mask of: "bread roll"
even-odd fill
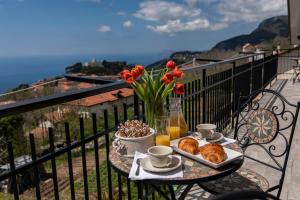
[[[198,148],[199,150],[199,145],[198,141],[192,138],[185,138],[181,139],[178,143],[178,148],[182,150],[192,154],[195,155],[199,153]]]
[[[207,160],[216,164],[223,162],[226,158],[226,154],[223,148],[220,144],[207,144],[199,148],[199,151],[203,158]]]

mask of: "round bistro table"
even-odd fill
[[[171,199],[175,199],[175,193],[173,189],[173,185],[188,185],[181,194],[178,199],[184,199],[187,194],[193,186],[195,184],[200,184],[206,182],[211,181],[230,175],[236,171],[242,166],[244,159],[243,157],[222,167],[215,169],[208,166],[199,162],[181,155],[182,157],[183,178],[165,179],[159,179],[135,180],[138,184],[138,198],[143,200],[143,194],[142,189],[140,185],[144,184],[152,186],[154,190],[163,195],[161,190],[159,189],[158,185],[166,185],[169,187],[171,195]],[[109,160],[112,167],[117,173],[123,176],[128,178],[131,167],[132,166],[133,158],[124,157],[118,155],[115,149],[111,149],[109,157]],[[239,152],[243,151],[237,143],[232,143],[224,146],[231,149]]]

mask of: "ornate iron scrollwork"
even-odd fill
[[[235,136],[237,140],[245,152],[250,146],[258,146],[266,152],[275,163],[278,167],[278,169],[283,169],[281,163],[276,159],[284,156],[287,154],[289,146],[289,140],[288,138],[292,136],[285,133],[281,132],[292,127],[295,122],[295,113],[290,109],[296,109],[296,105],[290,103],[281,95],[272,90],[262,89],[255,92],[247,97],[248,99],[240,108],[237,126],[235,130],[236,132]],[[253,101],[253,99],[261,93],[267,94],[265,93],[271,94],[272,98],[276,98],[276,104],[271,106],[266,105],[262,102],[257,100]],[[280,142],[280,148],[275,145],[273,141]]]

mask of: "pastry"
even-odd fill
[[[195,155],[199,153],[198,148],[199,150],[199,145],[198,141],[192,138],[187,137],[189,138],[184,138],[179,141],[178,144],[178,148],[182,150],[192,154]]]
[[[224,161],[226,157],[226,154],[222,146],[219,144],[211,143],[213,144],[207,144],[203,146],[198,149],[200,154],[201,154],[203,158],[211,162],[216,164],[220,163]]]

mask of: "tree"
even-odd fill
[[[79,63],[75,63],[74,65],[66,67],[65,72],[68,73],[77,73],[81,72],[81,71],[83,68],[83,66],[81,62],[77,62]]]
[[[2,130],[1,129],[0,135],[1,137],[6,138],[12,142],[13,147],[14,151],[14,155],[22,155],[27,149],[27,140],[25,137],[23,129],[24,121],[24,119],[22,115],[11,115],[13,116],[4,117],[0,119],[0,126]]]
[[[25,83],[23,83],[19,84],[16,88],[14,88],[10,91],[17,91],[23,89],[29,88],[30,87],[29,84]]]

